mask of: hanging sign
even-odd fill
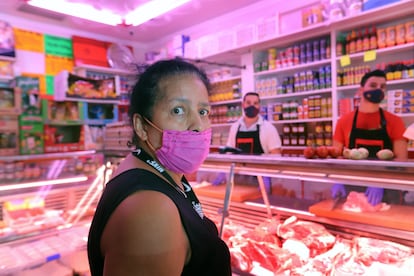
[[[46,35],[44,36],[45,46],[45,53],[48,55],[52,55],[62,57],[73,58],[72,41],[71,39],[65,38],[50,35]]]
[[[55,75],[59,73],[64,70],[66,70],[70,72],[72,72],[73,66],[73,60],[70,58],[62,57],[51,55],[46,55],[45,60],[45,73],[48,75]]]
[[[20,50],[24,50],[43,53],[44,51],[44,36],[40,33],[25,30],[16,28],[14,28],[15,42],[15,48]]]

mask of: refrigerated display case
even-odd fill
[[[390,205],[390,210],[367,213],[358,213],[345,211],[340,207],[332,209],[333,199],[314,200],[305,197],[306,190],[311,188],[311,182],[329,189],[332,184],[339,183],[362,186],[371,186],[389,188],[414,192],[414,163],[410,161],[406,162],[370,160],[326,159],[306,159],[302,157],[286,157],[271,155],[238,155],[212,153],[201,167],[200,171],[213,173],[222,172],[250,175],[259,178],[259,187],[255,187],[255,192],[245,186],[229,181],[226,186],[233,186],[230,198],[230,202],[226,202],[223,188],[211,187],[208,183],[194,185],[194,189],[202,204],[204,212],[215,220],[220,229],[226,229],[223,234],[231,249],[234,272],[240,275],[272,275],[277,272],[283,275],[306,275],[312,271],[318,275],[356,275],[356,269],[350,274],[341,274],[340,270],[349,268],[358,263],[349,260],[365,254],[372,256],[392,254],[401,249],[408,255],[404,258],[404,265],[397,264],[389,259],[383,263],[374,261],[375,265],[362,265],[368,274],[360,275],[395,275],[389,272],[407,273],[413,264],[414,236],[414,205]],[[300,183],[301,191],[297,197],[283,197],[265,192],[260,180],[264,176]],[[307,255],[302,259],[301,254],[307,239],[303,235],[313,235],[316,242],[326,242],[328,237],[336,240],[332,245],[324,249],[322,254],[312,254],[312,245],[307,247],[311,250],[311,256]],[[284,238],[279,232],[285,227],[301,237]],[[311,233],[322,230],[321,226],[328,231],[320,233]],[[296,222],[303,225],[294,230]],[[324,262],[323,266],[316,267],[318,262]],[[257,197],[260,186],[262,195]],[[240,201],[241,195],[246,197]],[[210,188],[209,193],[204,192]]]
[[[302,157],[286,157],[267,155],[254,156],[222,154],[214,153],[209,155],[207,159],[201,167],[199,171],[220,172],[228,172],[233,163],[235,173],[256,176],[268,176],[278,179],[285,179],[299,181],[302,191],[296,198],[285,198],[278,196],[268,195],[268,205],[263,198],[254,197],[241,202],[230,202],[229,218],[248,227],[253,228],[265,219],[271,217],[288,217],[293,215],[303,219],[318,222],[323,224],[333,231],[345,235],[358,235],[371,236],[398,242],[409,246],[414,247],[414,206],[404,205],[392,205],[389,211],[372,214],[358,214],[344,215],[341,210],[329,210],[333,200],[328,199],[321,202],[304,198],[303,191],[307,189],[307,183],[312,182],[324,185],[329,189],[330,185],[337,183],[362,186],[371,186],[389,188],[405,191],[414,191],[414,162],[409,162],[336,159],[306,159]],[[210,214],[217,215],[223,204],[222,198],[209,197],[198,193],[204,207]]]
[[[106,171],[103,165],[103,155],[94,151],[79,151],[72,152],[30,155],[0,156],[0,275],[7,275],[21,272],[27,269],[31,269],[80,251],[86,249],[86,240],[90,221],[104,184],[104,175]]]

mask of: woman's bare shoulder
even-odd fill
[[[105,228],[101,243],[105,260],[114,272],[120,273],[120,269],[127,267],[136,273],[155,270],[162,275],[159,265],[160,259],[164,259],[168,264],[172,265],[171,269],[177,269],[173,262],[183,264],[188,250],[188,242],[182,226],[178,210],[174,203],[168,196],[156,191],[139,191],[125,199],[117,208],[112,215]],[[137,266],[145,270],[137,270]]]

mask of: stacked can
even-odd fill
[[[272,48],[268,49],[268,69],[271,70],[276,69],[276,64],[277,52],[276,48]]]

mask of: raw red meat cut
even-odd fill
[[[362,237],[358,237],[354,239],[355,245],[357,250],[356,259],[367,266],[371,265],[371,263],[376,261],[381,263],[390,264],[399,262],[403,259],[408,257],[412,255],[412,251],[409,247],[396,243],[389,241],[380,240],[371,238]]]
[[[352,245],[350,241],[338,238],[332,248],[326,252],[316,256],[308,261],[304,266],[300,267],[294,267],[291,271],[290,276],[305,276],[310,275],[315,276],[319,275],[323,276],[327,276],[331,275],[335,263],[338,258],[342,255],[346,255],[351,256],[351,249]]]
[[[292,216],[284,221],[284,223],[279,225],[278,230],[278,236],[285,240],[290,239],[294,239],[299,240],[305,244],[309,248],[310,252],[310,257],[313,257],[317,255],[325,252],[331,248],[334,244],[336,239],[333,235],[329,233],[323,225],[316,223],[308,221],[304,221],[298,220],[296,216]]]
[[[365,194],[357,192],[351,191],[348,196],[345,203],[343,204],[342,209],[346,211],[359,212],[369,212],[384,211],[389,209],[391,205],[385,204],[387,203],[382,202],[374,206],[369,203],[367,198]]]
[[[232,267],[236,268],[242,271],[248,272],[251,271],[253,266],[252,261],[241,249],[240,247],[230,247],[231,263]]]
[[[294,266],[302,266],[303,264],[297,255],[292,253],[287,250],[280,248],[280,240],[276,235],[257,231],[250,231],[246,233],[237,234],[229,239],[229,248],[237,248],[232,256],[236,258],[234,262],[237,267],[243,271],[248,271],[242,269],[243,266],[247,269],[251,269],[252,267],[248,265],[246,258],[252,263],[254,262],[258,263],[261,267],[271,271],[284,271],[290,269]],[[239,262],[246,263],[246,265],[238,265]]]

